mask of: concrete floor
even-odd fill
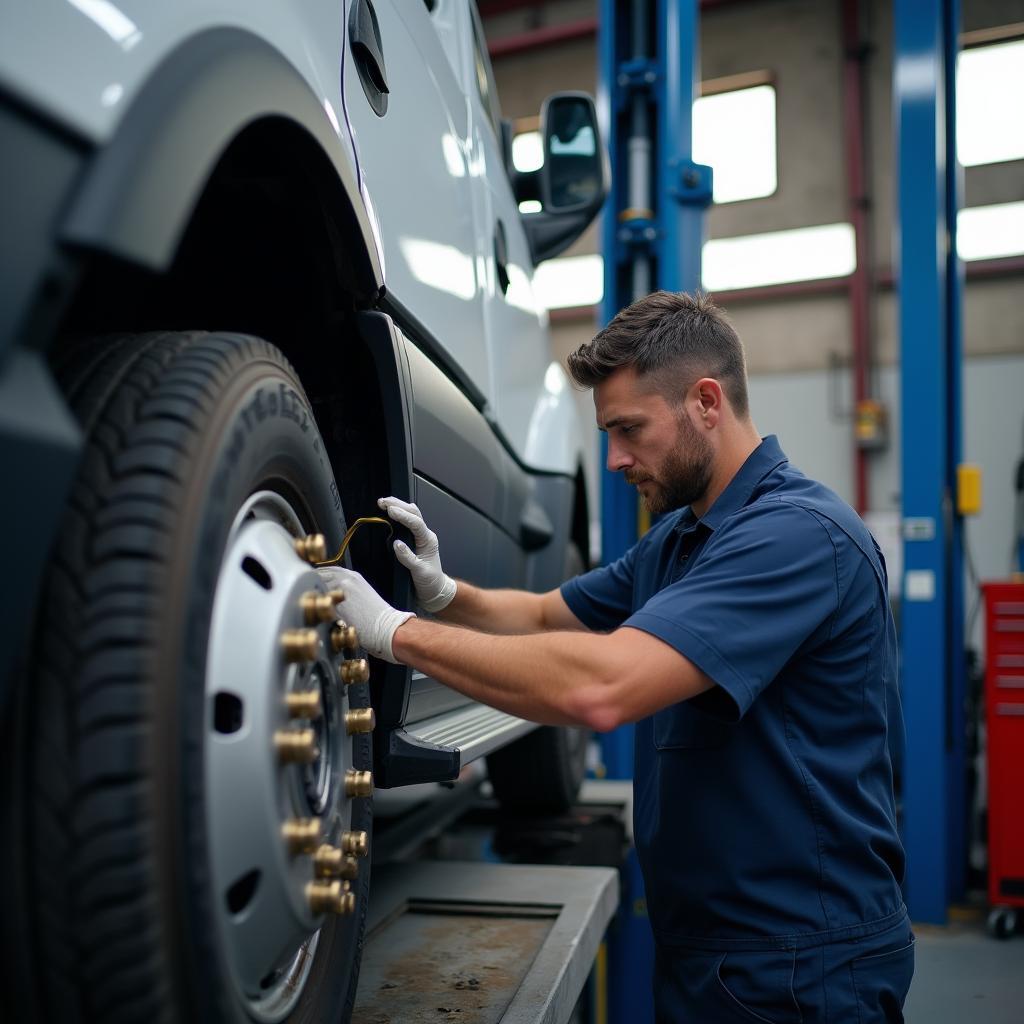
[[[941,927],[914,925],[917,938],[915,975],[905,1008],[906,1024],[1022,1024],[1024,1020],[1024,935],[1019,934],[1004,941],[995,940],[986,933],[982,919]]]

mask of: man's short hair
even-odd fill
[[[668,400],[681,400],[690,386],[701,377],[711,377],[719,381],[736,415],[742,419],[747,417],[749,409],[744,352],[738,336],[725,314],[707,295],[657,291],[638,300],[618,313],[607,326],[568,357],[568,369],[575,383],[591,389],[621,368],[633,366],[640,378],[650,378],[651,385]]]

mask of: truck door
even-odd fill
[[[551,359],[546,311],[537,305],[532,286],[533,267],[516,200],[504,164],[504,156],[500,139],[500,110],[491,67],[475,3],[469,3],[473,51],[473,87],[469,91],[473,163],[485,171],[473,180],[482,193],[476,207],[481,220],[477,230],[487,271],[483,283],[484,321],[492,375],[491,399],[492,415],[521,458],[526,456],[528,432],[539,401],[543,401],[545,375]]]
[[[490,397],[490,371],[483,336],[483,316],[468,163],[469,127],[465,96],[423,0],[347,0],[347,41],[343,66],[343,96],[365,193],[380,230],[387,294],[427,330],[484,395]]]

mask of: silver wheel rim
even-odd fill
[[[329,842],[351,826],[351,805],[345,794],[344,775],[352,763],[352,740],[345,732],[346,690],[336,683],[341,657],[333,654],[329,640],[330,622],[316,626],[321,641],[316,659],[303,664],[286,664],[279,639],[285,629],[308,628],[299,603],[303,593],[326,590],[315,570],[295,554],[293,539],[306,533],[293,507],[279,494],[263,490],[250,497],[233,521],[217,580],[207,659],[204,749],[207,837],[218,927],[233,983],[251,1018],[272,1024],[286,1018],[300,999],[312,967],[324,918],[310,911],[305,887],[315,879],[312,856],[290,852],[281,832],[286,820],[319,817],[323,842]],[[273,739],[276,731],[296,727],[316,728],[321,756],[311,765],[280,763]],[[324,714],[313,722],[288,718],[284,694],[319,688]]]

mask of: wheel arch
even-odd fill
[[[277,51],[255,35],[237,28],[218,28],[199,32],[171,52],[153,72],[123,117],[114,136],[93,158],[62,222],[60,235],[62,242],[108,254],[158,272],[169,267],[198,202],[226,151],[248,129],[264,121],[284,121],[301,130],[318,150],[324,168],[333,170],[334,195],[325,194],[334,216],[362,244],[352,249],[353,280],[367,296],[376,295],[382,285],[381,261],[369,219],[359,194],[358,173],[340,117],[325,100],[322,104],[295,68]]]
[[[383,288],[380,258],[342,128],[286,59],[257,37],[235,28],[203,31],[172,52],[154,72],[123,119],[114,139],[93,158],[62,227],[62,239],[79,249],[81,271],[55,333],[66,338],[111,330],[226,329],[261,336],[281,349],[294,366],[312,402],[340,487],[352,479],[354,452],[385,473],[405,425],[396,421],[393,402],[368,403],[367,383],[386,387],[400,376],[395,352],[369,336],[359,310],[373,305]],[[364,515],[365,495],[352,496]]]

